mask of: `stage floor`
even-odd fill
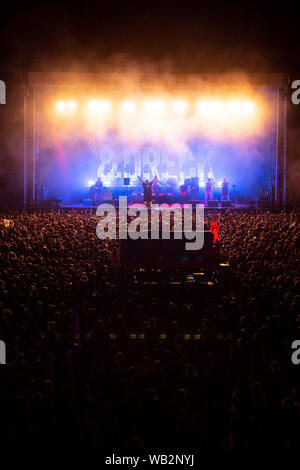
[[[220,205],[217,207],[205,207],[205,210],[243,210],[248,209],[252,206],[249,204],[234,204],[230,207],[221,207]],[[85,205],[81,203],[72,203],[68,204],[60,204],[59,208],[70,209],[97,209],[97,205]],[[135,206],[135,204],[131,204],[127,207],[131,207]],[[183,203],[179,205],[183,208]],[[193,206],[195,206],[195,203],[193,203]],[[169,204],[170,208],[171,204]]]

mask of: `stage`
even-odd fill
[[[228,207],[223,207],[221,207],[220,203],[218,207],[205,207],[204,210],[222,210],[220,211],[229,210],[237,211],[243,210],[247,210],[251,208],[256,208],[257,206],[249,204],[233,204],[232,206]],[[56,206],[62,209],[68,210],[75,209],[77,210],[82,209],[92,209],[96,211],[97,207],[97,205],[85,205],[81,203],[74,203],[70,204],[60,204]],[[200,200],[197,202],[193,201],[193,203],[191,202],[185,204],[192,204],[194,208],[196,204],[201,204]],[[112,201],[112,204],[118,207],[117,201]],[[136,206],[134,205],[136,204],[131,204],[127,206],[129,207],[127,208]],[[179,205],[182,209],[185,206],[182,204]],[[159,210],[163,210],[163,208],[158,208]],[[171,203],[167,206],[171,207]],[[100,202],[99,205],[101,204]],[[180,203],[175,203],[178,204]]]
[[[29,73],[25,97],[24,194],[24,206],[43,206],[60,199],[60,207],[67,209],[94,208],[92,191],[99,177],[103,188],[102,202],[114,202],[122,195],[128,195],[128,203],[142,203],[141,195],[143,188],[139,181],[158,179],[162,197],[156,202],[168,204],[180,202],[180,193],[185,186],[190,196],[186,203],[203,202],[208,179],[213,182],[213,199],[219,199],[218,207],[208,208],[221,210],[228,209],[220,206],[222,183],[225,177],[229,185],[229,197],[235,204],[230,209],[239,210],[262,206],[259,201],[264,201],[266,208],[285,208],[286,152],[286,98],[284,94],[284,76],[280,74],[218,74],[133,77],[122,75],[122,87],[116,76],[96,74],[53,74]]]

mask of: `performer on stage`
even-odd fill
[[[188,186],[184,184],[180,186],[180,198],[182,203],[188,202],[189,198],[188,191]]]
[[[227,201],[231,200],[229,198],[229,182],[228,182],[225,177],[223,180],[222,186],[221,201],[225,200]]]
[[[160,192],[159,181],[157,176],[155,174],[153,181],[153,192],[155,193],[156,197],[158,196]]]
[[[101,201],[102,195],[103,186],[103,182],[102,182],[100,177],[98,177],[96,182],[95,183],[95,195],[96,201],[97,203]]]
[[[144,205],[147,207],[152,205],[152,187],[154,180],[154,178],[151,182],[147,179],[144,183],[143,180],[139,177],[138,177],[143,186],[144,190]]]
[[[205,206],[207,206],[207,202],[211,200],[212,200],[212,194],[213,184],[211,178],[208,178],[208,180],[206,184],[205,197]]]

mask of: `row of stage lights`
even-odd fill
[[[169,102],[157,99],[158,100],[147,100],[139,105],[134,100],[126,100],[120,103],[120,111],[127,116],[133,114],[136,110],[160,114],[166,111],[167,109],[172,111],[174,115],[183,116],[189,111],[191,107],[188,101],[182,100],[176,100]],[[196,110],[198,113],[207,115],[212,114],[226,112],[242,115],[251,115],[255,110],[255,103],[250,100],[233,99],[224,101],[220,100],[207,100],[203,99],[196,103]],[[104,100],[90,100],[87,104],[86,108],[88,112],[94,113],[98,113],[103,115],[107,115],[113,111],[114,107],[110,100],[102,99]],[[58,101],[56,104],[56,110],[61,113],[69,113],[75,112],[78,107],[78,102],[71,100],[73,101]]]

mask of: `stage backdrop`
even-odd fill
[[[139,185],[138,176],[152,180],[156,174],[160,182],[166,182],[178,188],[187,179],[195,177],[199,179],[199,184],[203,187],[208,178],[213,178],[216,185],[220,185],[224,176],[229,182],[231,191],[233,186],[235,191],[245,198],[255,198],[262,194],[264,188],[270,191],[271,178],[272,150],[276,114],[271,111],[274,107],[274,90],[265,88],[258,91],[269,109],[268,118],[258,123],[253,131],[236,133],[233,125],[232,132],[220,129],[218,123],[209,127],[204,119],[197,125],[189,118],[174,122],[165,121],[160,127],[168,132],[161,131],[158,122],[152,139],[151,133],[133,133],[139,126],[139,120],[101,123],[97,126],[89,117],[82,118],[74,117],[45,116],[41,110],[37,114],[37,149],[40,159],[41,183],[45,191],[45,197],[60,197],[66,202],[79,201],[88,196],[89,188],[96,180],[98,176],[102,179],[104,186],[112,188],[122,187],[124,178],[130,178],[131,186]]]

